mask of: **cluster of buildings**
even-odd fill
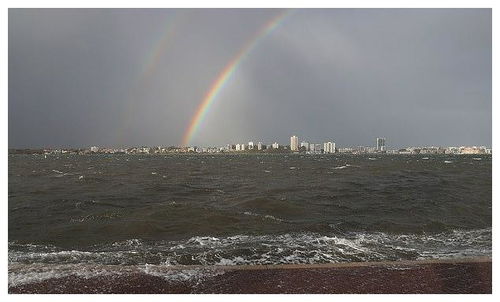
[[[290,145],[286,146],[281,146],[276,142],[270,145],[266,145],[260,142],[255,145],[252,141],[247,144],[228,144],[225,148],[221,148],[221,151],[229,152],[248,151],[246,152],[255,151],[275,151],[298,152],[309,154],[322,154],[345,153],[352,153],[356,154],[365,153],[382,153],[386,152],[385,142],[386,138],[376,138],[376,147],[367,147],[361,146],[354,148],[337,148],[335,141],[329,141],[321,143],[315,143],[307,141],[301,141],[299,145],[299,139],[296,135],[290,136]]]
[[[116,149],[93,146],[87,149],[56,149],[30,150],[31,153],[52,154],[155,154],[184,153],[227,153],[240,152],[251,153],[255,152],[276,153],[294,153],[317,154],[332,154],[336,153],[349,154],[370,154],[374,153],[397,154],[491,154],[493,150],[484,146],[439,147],[432,146],[416,147],[410,147],[399,149],[390,150],[386,148],[386,139],[382,137],[376,138],[375,145],[369,146],[346,147],[338,148],[333,140],[320,143],[315,143],[304,140],[299,143],[299,139],[296,135],[290,136],[290,145],[281,145],[276,142],[269,144],[265,144],[260,141],[256,143],[252,141],[245,143],[228,144],[220,147],[204,147],[190,146],[180,147],[176,146],[164,147],[160,146],[154,147],[137,147]],[[13,153],[25,153],[28,151],[16,150],[12,150]]]
[[[294,135],[290,139],[290,150],[293,152],[304,152],[309,154],[328,153],[336,153],[336,147],[335,142],[329,141],[322,144],[312,143],[306,141],[302,141],[299,146],[298,140],[299,141],[298,137]]]
[[[299,146],[299,140],[297,136],[292,136],[290,139],[290,145],[281,145],[277,142],[270,144],[265,144],[261,142],[255,143],[251,141],[246,144],[245,143],[229,144],[224,147],[221,147],[219,151],[222,152],[267,152],[271,153],[282,152],[304,152],[309,154],[332,153],[336,153],[336,147],[334,142],[326,142],[322,144],[312,143],[302,141]]]
[[[397,150],[391,150],[391,154],[491,154],[492,152],[491,148],[488,148],[484,146],[472,146],[450,147],[437,147],[433,146],[431,147],[410,147]]]

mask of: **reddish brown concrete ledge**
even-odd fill
[[[73,276],[48,280],[9,288],[9,293],[149,293],[153,294],[168,293],[241,293],[245,294],[258,293],[299,293],[303,294],[328,293],[361,293],[365,294],[388,293],[473,293],[491,294],[492,289],[492,263],[490,257],[450,260],[346,263],[307,265],[286,265],[191,267],[178,266],[167,268],[171,270],[213,269],[222,272],[202,279],[180,281],[147,274],[138,271],[122,275],[85,278]]]

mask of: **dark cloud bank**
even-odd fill
[[[372,145],[376,136],[386,136],[389,147],[428,145],[491,145],[492,63],[492,22],[490,9],[305,9],[296,11],[260,42],[241,64],[215,101],[193,143],[203,145],[215,145],[252,140],[287,142],[290,135],[295,134],[311,141],[334,140],[339,146]],[[93,145],[119,146],[140,145],[178,145],[195,110],[217,75],[239,50],[278,10],[257,9],[237,10],[233,9],[179,10],[157,9],[9,9],[9,147],[77,147]],[[169,26],[174,26],[170,39],[165,39],[155,60],[148,60]],[[153,62],[146,73],[147,62]]]

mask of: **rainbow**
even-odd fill
[[[176,10],[173,15],[169,15],[162,27],[160,34],[151,45],[151,47],[145,54],[135,78],[134,84],[129,87],[126,93],[127,97],[124,99],[125,105],[125,110],[121,114],[120,119],[122,122],[121,127],[118,128],[117,133],[117,141],[122,142],[126,132],[128,122],[133,111],[134,99],[138,93],[148,82],[150,78],[154,73],[161,59],[172,43],[177,32],[177,28],[186,20],[187,14]]]
[[[154,46],[148,54],[145,59],[142,65],[142,69],[140,73],[139,80],[142,81],[152,75],[162,56],[167,49],[171,43],[170,43],[176,32],[176,30],[179,25],[184,18],[184,14],[177,12],[175,12],[173,17],[168,18],[164,27],[165,28],[157,42],[153,44]]]
[[[284,10],[270,20],[247,42],[218,75],[216,79],[205,94],[201,102],[198,106],[196,112],[192,118],[186,131],[183,137],[182,144],[184,146],[188,146],[193,137],[196,133],[209,110],[211,106],[214,102],[222,89],[227,83],[238,67],[245,58],[256,46],[261,40],[275,29],[287,16],[291,14],[292,10]]]

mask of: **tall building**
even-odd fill
[[[385,143],[386,139],[384,138],[377,138],[376,141],[377,146],[376,149],[378,152],[386,151]]]
[[[253,150],[254,146],[254,144],[252,141],[248,143],[248,148],[249,150]]]
[[[297,151],[299,150],[298,137],[294,135],[290,139],[290,145],[291,151]]]
[[[305,151],[309,151],[309,143],[305,141],[302,141],[300,146],[305,148]]]
[[[258,150],[262,150],[262,142],[258,142],[257,147]]]
[[[241,149],[241,145],[240,144],[236,144],[236,148],[235,149],[236,151],[240,151]]]
[[[335,143],[333,142],[325,142],[324,145],[324,153],[335,153]]]
[[[279,144],[276,142],[275,141],[272,145],[273,150],[274,149],[278,149],[279,148]]]

